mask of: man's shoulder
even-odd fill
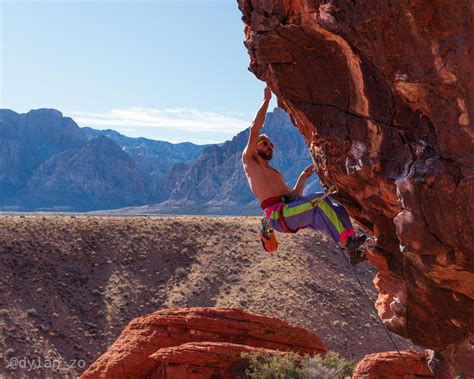
[[[242,154],[242,161],[244,165],[255,164],[259,164],[258,160],[256,157],[255,153],[247,153],[245,149]]]
[[[255,155],[251,155],[251,156],[244,160],[243,161],[243,167],[245,172],[247,176],[252,175],[260,175],[261,170],[263,167],[262,163],[259,160]]]

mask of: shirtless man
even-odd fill
[[[264,100],[253,121],[250,130],[248,143],[243,152],[242,159],[244,169],[250,188],[259,201],[271,227],[278,232],[293,233],[302,228],[309,227],[315,230],[324,230],[350,251],[351,263],[356,264],[365,259],[358,249],[365,240],[365,236],[356,237],[349,216],[343,207],[333,203],[330,199],[319,200],[324,194],[318,193],[302,196],[305,183],[315,170],[312,165],[305,168],[300,175],[294,188],[290,189],[285,183],[283,175],[269,164],[273,156],[274,145],[266,135],[260,133],[264,123],[266,114],[271,97],[271,89],[267,86],[264,91]]]

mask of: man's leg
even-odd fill
[[[310,227],[316,230],[325,230],[337,241],[341,240],[354,235],[354,231],[351,222],[347,213],[342,206],[334,204],[328,199],[320,201],[314,206],[311,201],[316,200],[324,195],[324,193],[315,193],[303,197],[302,199],[287,204],[282,210],[282,214],[287,225],[292,231],[302,227]]]
[[[335,212],[338,219],[342,225],[342,232],[340,232],[339,238],[335,241],[341,241],[345,245],[347,238],[355,236],[355,232],[352,223],[348,214],[344,207],[341,205],[333,203],[328,197],[323,201],[327,204],[319,203],[319,208],[323,213],[322,217],[325,218],[324,222],[329,222],[333,216],[331,211],[328,209],[331,208]],[[332,222],[336,226],[336,222]]]
[[[350,262],[353,266],[366,260],[367,259],[363,250],[359,249],[366,240],[366,235],[361,235],[357,237],[353,228],[349,217],[346,211],[343,206],[336,204],[332,203],[331,200],[327,199],[326,204],[332,208],[337,215],[344,227],[344,231],[340,234],[338,242],[339,242],[347,249],[349,253]],[[320,209],[325,209],[325,205],[321,202]],[[327,223],[326,219],[324,222]]]
[[[281,214],[279,217],[279,212],[275,212],[276,219],[271,221],[279,222],[279,218],[282,217],[288,228],[294,230],[305,227],[310,227],[315,230],[323,230],[330,234],[336,242],[339,242],[348,250],[351,264],[355,265],[367,259],[359,248],[365,241],[366,236],[362,235],[356,238],[352,224],[348,215],[343,206],[333,203],[329,198],[315,202],[314,201],[323,196],[323,193],[316,193],[304,197],[296,201],[289,203],[282,207]],[[274,226],[279,227],[279,225]]]

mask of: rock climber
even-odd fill
[[[251,126],[247,145],[244,150],[242,156],[243,167],[250,187],[260,204],[270,228],[279,232],[294,233],[300,229],[307,227],[317,230],[323,230],[327,232],[338,242],[349,251],[352,264],[356,264],[366,259],[360,248],[367,238],[363,235],[357,237],[348,215],[344,208],[340,205],[334,204],[328,197],[324,198],[322,193],[315,193],[302,196],[304,186],[308,178],[314,173],[315,169],[313,165],[306,167],[300,175],[293,189],[288,188],[283,175],[269,164],[273,156],[274,145],[266,134],[260,134],[264,123],[267,110],[271,97],[271,89],[267,86],[264,91],[264,99]]]

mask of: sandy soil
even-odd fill
[[[108,348],[128,322],[137,316],[163,308],[205,306],[222,306],[237,307],[280,318],[313,331],[324,341],[329,349],[338,352],[344,357],[356,360],[369,353],[394,349],[367,300],[358,286],[347,262],[327,236],[306,229],[295,235],[278,235],[280,247],[277,253],[269,254],[262,250],[257,234],[258,217],[175,217],[1,216],[0,223],[0,377],[46,377],[50,376],[75,377]],[[364,262],[356,270],[372,300],[376,297],[372,282],[376,271]],[[410,342],[394,336],[400,348],[412,347]],[[15,370],[11,367],[12,359],[22,360],[23,367]]]

